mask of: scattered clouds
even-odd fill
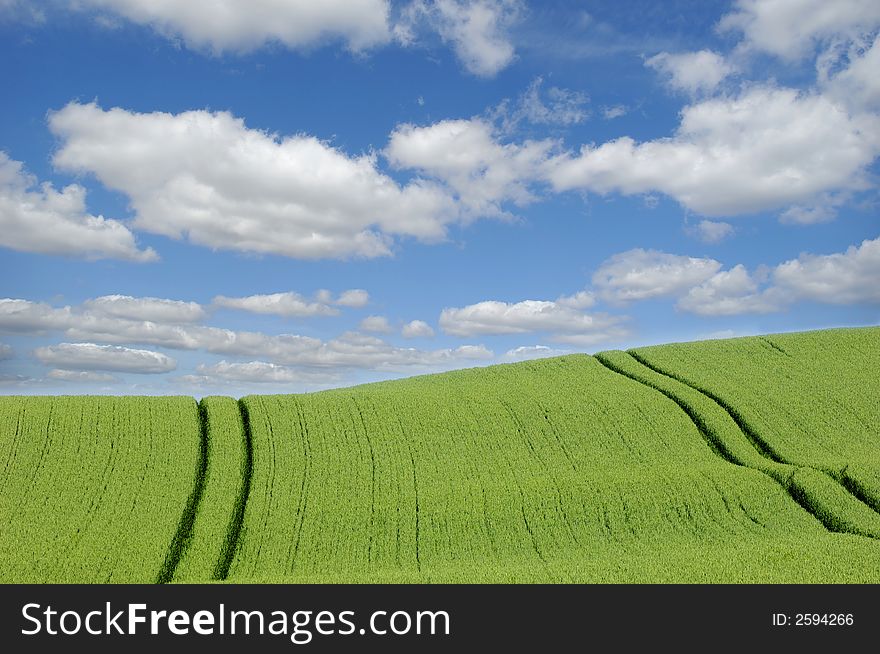
[[[662,74],[672,89],[692,94],[713,92],[723,80],[734,72],[734,68],[719,54],[709,50],[702,51],[673,54],[662,52],[646,60],[644,64]]]
[[[159,256],[150,248],[143,250],[138,248],[133,234],[123,222],[89,214],[85,207],[86,190],[78,184],[68,185],[59,191],[49,182],[38,184],[37,179],[24,171],[22,163],[11,159],[4,152],[0,152],[0,246],[22,251],[92,259],[112,258],[138,262],[155,261]]]
[[[513,362],[560,356],[571,353],[571,350],[556,349],[541,345],[533,346],[521,346],[507,351],[501,358],[504,361]]]
[[[515,50],[509,35],[509,29],[520,20],[523,8],[521,0],[414,0],[402,10],[400,22],[394,28],[395,35],[401,43],[408,44],[415,42],[418,32],[426,28],[436,31],[444,42],[450,44],[460,62],[469,73],[482,77],[492,77],[512,63],[515,58]]]
[[[136,298],[131,296],[117,295],[108,295],[85,301],[82,307],[93,313],[111,317],[134,320],[160,322],[178,324],[199,322],[207,318],[207,313],[198,303],[149,297]]]
[[[579,189],[604,194],[616,191],[627,195],[659,191],[671,196],[689,209],[708,216],[728,216],[781,208],[792,205],[811,206],[827,192],[870,188],[866,170],[880,150],[880,117],[868,114],[850,115],[845,109],[821,94],[757,85],[734,97],[713,98],[684,107],[679,128],[672,137],[638,143],[628,136],[596,146],[584,146],[578,155],[567,153],[554,158],[548,167],[548,177],[557,191]]]
[[[0,343],[0,361],[7,360],[13,358],[14,354],[12,347],[4,343]]]
[[[50,129],[62,141],[53,161],[61,170],[94,174],[106,187],[126,194],[136,215],[133,226],[146,231],[211,247],[308,259],[389,256],[395,235],[437,241],[445,236],[445,225],[457,218],[454,202],[436,185],[418,179],[402,187],[377,169],[374,154],[352,158],[311,136],[299,135],[283,138],[246,127],[243,121],[226,112],[191,111],[178,114],[158,113],[141,114],[120,109],[104,110],[96,105],[72,103],[49,116]]]
[[[46,377],[51,380],[75,383],[116,383],[120,381],[118,378],[106,373],[101,373],[90,371],[79,371],[59,369],[53,369],[47,373]]]
[[[497,301],[485,301],[460,308],[446,308],[441,312],[439,323],[444,332],[455,336],[466,337],[482,334],[518,334],[540,332],[552,332],[552,341],[579,344],[591,344],[619,335],[621,318],[602,314],[590,315],[583,313],[583,295],[564,297],[556,301],[527,300],[516,303],[509,303]]]
[[[678,294],[707,280],[722,268],[722,264],[712,259],[674,255],[662,252],[637,248],[612,256],[601,264],[592,277],[593,285],[603,299],[615,303],[622,303]]]
[[[389,333],[393,330],[387,319],[387,317],[375,315],[366,317],[361,321],[359,326],[361,330],[368,332],[379,333]]]
[[[507,200],[521,206],[535,199],[528,186],[535,179],[555,144],[550,141],[526,141],[521,144],[501,144],[494,137],[492,126],[484,120],[475,118],[468,120],[446,120],[422,127],[407,124],[399,125],[391,135],[385,154],[391,164],[399,168],[411,168],[442,181],[453,191],[465,216],[472,218],[480,216],[505,216],[501,204]]]
[[[734,229],[732,225],[725,222],[705,220],[701,220],[692,230],[702,242],[712,244],[716,244],[733,235]]]
[[[420,320],[414,320],[402,326],[401,333],[403,337],[408,339],[417,338],[432,338],[435,334],[433,328],[425,322]]]
[[[182,39],[190,47],[215,52],[248,52],[267,44],[279,43],[290,48],[301,48],[316,45],[325,40],[338,39],[345,41],[351,50],[358,51],[387,42],[390,38],[388,18],[390,8],[388,0],[285,0],[190,0],[184,2],[157,2],[153,0],[79,0],[78,5],[109,12],[135,23],[152,27],[165,36]]]
[[[37,348],[34,352],[35,357],[44,364],[71,370],[94,370],[146,374],[156,374],[169,372],[175,370],[177,365],[175,360],[158,352],[108,345],[99,345],[91,343],[62,343],[58,345]]]
[[[124,361],[126,347],[114,349],[92,343],[123,345],[138,344],[178,350],[199,350],[225,356],[251,357],[280,365],[332,369],[363,369],[389,371],[446,367],[470,361],[483,361],[494,358],[493,352],[481,344],[431,350],[395,346],[376,337],[358,332],[347,332],[328,340],[292,334],[275,335],[251,331],[239,331],[194,324],[175,324],[107,316],[85,308],[88,303],[78,307],[65,306],[60,308],[21,299],[0,299],[0,331],[38,332],[61,331],[67,339],[91,343],[69,344],[38,350],[40,360],[63,369],[85,369],[83,365],[71,363],[74,354]],[[118,368],[103,367],[93,369],[114,370]]]
[[[741,32],[743,36],[742,48],[769,53],[788,60],[795,60],[811,54],[817,45],[839,38],[854,39],[880,26],[880,5],[874,0],[790,0],[736,0],[734,11],[724,15],[719,23],[719,30]]]

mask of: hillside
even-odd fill
[[[258,581],[359,582],[880,582],[880,353],[880,327],[679,344],[549,359],[452,372],[310,394],[203,399],[198,405],[190,398],[0,397],[0,582]]]

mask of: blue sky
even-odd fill
[[[880,225],[877,184],[880,131],[880,8],[870,0],[770,0],[642,2],[529,2],[514,0],[288,0],[201,0],[162,7],[146,0],[0,1],[0,76],[7,94],[0,108],[0,393],[209,393],[294,392],[569,352],[587,352],[661,342],[878,323],[880,314]]]

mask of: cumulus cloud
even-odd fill
[[[307,259],[388,256],[395,236],[410,236],[425,240],[443,239],[446,224],[458,218],[454,203],[438,186],[418,179],[402,187],[377,169],[374,155],[350,157],[313,137],[300,135],[283,138],[246,127],[243,121],[225,112],[191,111],[178,114],[129,112],[118,108],[105,111],[96,105],[72,103],[49,116],[50,128],[62,143],[54,158],[55,166],[68,171],[94,174],[103,185],[127,195],[136,214],[134,225],[139,229],[216,248],[280,255]]]
[[[538,332],[552,332],[551,341],[584,344],[606,340],[620,333],[619,323],[621,318],[602,314],[590,315],[583,313],[580,302],[571,298],[561,298],[556,301],[529,300],[513,303],[494,301],[485,301],[459,308],[445,308],[441,313],[439,323],[444,332],[456,336],[466,337],[481,334],[518,334]]]
[[[576,156],[568,153],[555,157],[548,166],[547,175],[556,190],[580,189],[601,193],[642,194],[657,190],[673,197],[686,207],[709,217],[744,214],[796,205],[810,206],[828,192],[869,188],[866,170],[880,151],[880,117],[868,114],[850,115],[843,107],[821,94],[771,87],[751,87],[735,97],[712,98],[683,108],[680,125],[673,137],[638,143],[627,136],[596,146],[584,146]]]
[[[873,40],[860,40],[847,44],[839,44],[822,54],[817,61],[817,67],[819,82],[824,92],[853,111],[880,111],[880,75],[875,74],[880,67],[880,35],[876,35]]]
[[[387,318],[383,316],[374,315],[366,317],[361,321],[359,326],[361,330],[369,332],[380,333],[390,333],[392,330]]]
[[[369,302],[369,295],[367,291],[362,289],[351,289],[343,292],[335,302],[336,305],[345,307],[356,308],[360,308],[366,306]]]
[[[744,48],[770,53],[788,60],[794,60],[811,54],[817,45],[835,38],[856,38],[877,28],[880,24],[880,5],[874,0],[790,0],[737,0],[733,11],[723,16],[719,24],[720,30],[742,32]]]
[[[750,313],[765,313],[783,310],[794,302],[807,300],[830,304],[880,303],[880,285],[876,284],[880,276],[880,239],[862,241],[861,245],[849,247],[845,252],[822,255],[805,253],[795,259],[784,262],[756,276],[751,274],[741,265],[718,273],[701,285],[694,288],[678,301],[678,308],[694,313],[711,316]]]
[[[509,201],[522,206],[535,199],[528,186],[537,179],[540,171],[554,145],[551,141],[526,141],[521,144],[501,144],[495,138],[492,127],[487,121],[476,118],[467,120],[446,120],[420,127],[408,124],[399,125],[391,135],[385,154],[391,164],[399,168],[411,168],[442,181],[453,191],[467,217],[503,215],[502,202]]]
[[[401,332],[402,336],[407,339],[418,338],[430,338],[434,336],[434,330],[426,322],[419,320],[414,320],[402,326]]]
[[[62,343],[57,345],[37,348],[34,352],[35,357],[46,365],[56,366],[69,370],[94,370],[146,374],[158,374],[172,371],[177,368],[175,360],[159,352],[108,345],[101,345],[90,343]]]
[[[175,324],[200,322],[208,316],[205,310],[197,303],[151,297],[136,297],[121,295],[107,295],[85,301],[82,306],[88,311],[107,316],[132,320],[162,322]]]
[[[13,348],[7,344],[0,343],[0,361],[10,359],[14,356]]]
[[[358,51],[390,40],[388,17],[390,8],[388,0],[283,0],[187,0],[183,2],[157,2],[153,0],[79,0],[79,6],[102,10],[136,23],[153,27],[166,36],[183,39],[190,47],[211,50],[217,53],[225,51],[246,52],[269,43],[278,43],[291,48],[311,46],[327,39],[340,39],[345,41],[350,49]]]
[[[638,248],[614,255],[602,263],[592,277],[593,284],[601,296],[608,301],[621,303],[678,294],[709,279],[722,268],[722,264],[712,259],[675,255],[657,251]]]
[[[338,310],[326,303],[318,301],[310,302],[297,293],[293,292],[278,293],[234,298],[220,295],[214,298],[213,302],[215,306],[246,311],[259,314],[268,314],[289,317],[333,316],[339,314]]]
[[[778,287],[798,298],[833,304],[880,303],[880,238],[872,240],[865,240],[858,246],[850,246],[845,252],[826,255],[805,254],[779,265],[773,273],[773,280]]]
[[[767,313],[781,310],[781,299],[777,292],[771,290],[759,291],[757,283],[742,264],[729,270],[718,272],[705,282],[689,291],[677,304],[678,309],[706,316],[724,316],[748,313]]]
[[[70,307],[55,308],[45,303],[33,302],[23,299],[1,298],[0,303],[0,327],[6,331],[23,332],[33,332],[65,329],[71,324],[72,312]]]
[[[53,369],[47,373],[46,377],[51,380],[78,383],[115,383],[119,381],[118,378],[106,373],[101,373],[90,371],[79,371],[59,369]]]
[[[153,261],[159,258],[152,248],[138,249],[133,233],[122,222],[89,214],[86,208],[86,190],[81,186],[72,183],[59,191],[49,182],[38,184],[36,178],[26,173],[21,162],[10,159],[6,153],[0,151],[0,246],[22,251],[91,259],[119,259],[140,262]]]
[[[645,64],[659,72],[666,78],[667,82],[672,89],[693,94],[711,92],[727,77],[734,72],[734,68],[719,54],[709,50],[674,54],[662,52],[646,60]]]
[[[695,227],[693,231],[702,242],[713,244],[717,244],[730,236],[734,233],[734,229],[732,225],[728,223],[719,221],[701,220]]]
[[[444,41],[450,44],[459,60],[468,72],[481,77],[492,77],[515,60],[515,50],[509,35],[509,30],[520,18],[523,4],[518,0],[414,0],[402,11],[400,23],[394,28],[397,38],[405,44],[414,43],[418,31],[425,26],[437,32]]]

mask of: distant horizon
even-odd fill
[[[10,95],[0,108],[0,395],[245,395],[308,392],[530,359],[663,344],[880,324],[880,7],[870,0],[846,0],[814,12],[816,1],[678,0],[674,3],[553,0],[329,0],[321,4],[290,0],[254,14],[244,0],[223,0],[223,19],[143,0],[10,0],[0,3],[0,71]]]

